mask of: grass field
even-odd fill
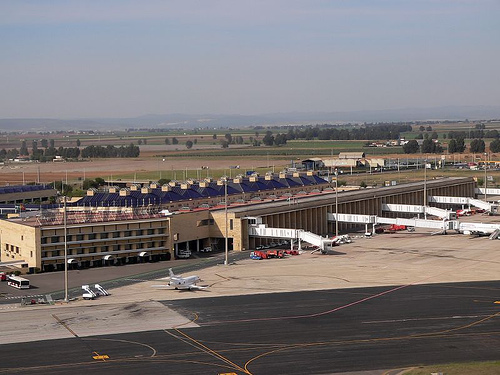
[[[441,373],[444,375],[500,375],[500,361],[495,361],[493,362],[481,362],[461,363],[426,366],[404,372],[404,375],[429,375],[435,373]]]

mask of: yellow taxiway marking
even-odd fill
[[[95,352],[92,353],[95,354],[92,358],[95,360],[101,360],[106,361],[104,360],[109,359],[109,356],[107,355],[100,355],[99,353]]]

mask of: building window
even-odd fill
[[[128,237],[132,236],[132,231],[128,230],[124,232],[124,237]]]
[[[30,251],[30,256],[32,259],[33,255],[33,251]]]
[[[136,236],[142,236],[144,231],[142,230],[136,230]]]
[[[117,238],[120,237],[120,232],[113,232],[113,238]]]
[[[129,244],[125,244],[125,246],[124,250],[132,250],[132,244],[128,243]]]
[[[233,219],[230,219],[230,228],[228,229],[233,230]]]
[[[100,236],[101,239],[107,239],[109,235],[108,233],[101,233]]]
[[[102,252],[107,252],[109,250],[109,246],[102,246],[101,249]]]
[[[114,245],[113,246],[113,251],[119,251],[120,249],[120,245],[116,244]]]
[[[67,235],[66,240],[67,242],[71,242],[73,238],[73,236],[71,235]]]
[[[24,237],[25,236],[21,235],[21,241],[23,241]]]
[[[19,247],[16,246],[16,253],[20,254],[19,253],[20,251]]]
[[[95,240],[96,238],[96,234],[94,233],[88,235],[88,240]]]
[[[164,234],[165,232],[165,228],[158,228],[158,234]]]
[[[147,234],[150,235],[154,235],[155,231],[154,229],[148,229]]]
[[[52,236],[51,239],[51,243],[58,243],[60,239],[59,236]]]
[[[90,247],[88,252],[91,253],[96,253],[96,247]]]
[[[82,241],[84,240],[84,236],[83,234],[80,234],[76,235],[76,240],[78,241]]]
[[[41,237],[41,244],[46,244],[47,242],[47,237],[43,237],[42,239]]]

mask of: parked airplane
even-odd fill
[[[195,275],[191,276],[183,277],[180,275],[175,275],[171,267],[169,270],[169,282],[166,286],[174,287],[177,291],[177,289],[192,290],[198,290],[205,289],[208,287],[200,286],[196,285],[197,282],[201,281],[200,277]],[[162,287],[166,285],[156,285],[153,287]]]

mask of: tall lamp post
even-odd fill
[[[228,214],[228,201],[227,186],[228,182],[227,179],[227,175],[224,180],[225,184],[224,183],[225,189],[224,187],[225,203],[225,256],[224,265],[228,265]]]
[[[487,161],[486,163],[487,158],[487,154],[485,151],[484,156],[485,156],[484,171],[484,189],[485,187],[484,198],[485,202],[487,202]]]
[[[66,197],[64,194],[63,222],[64,224],[64,293],[65,291],[64,298],[64,302],[69,302],[68,293],[68,260],[67,233],[67,216],[66,201]]]
[[[336,214],[335,227],[335,234],[337,238],[338,236],[338,193],[338,170],[336,169],[334,170],[335,176],[335,210]]]
[[[423,197],[424,215],[424,219],[427,219],[426,209],[427,203],[427,199],[426,180],[426,175],[427,163],[427,159],[425,159],[424,162],[424,182]]]

